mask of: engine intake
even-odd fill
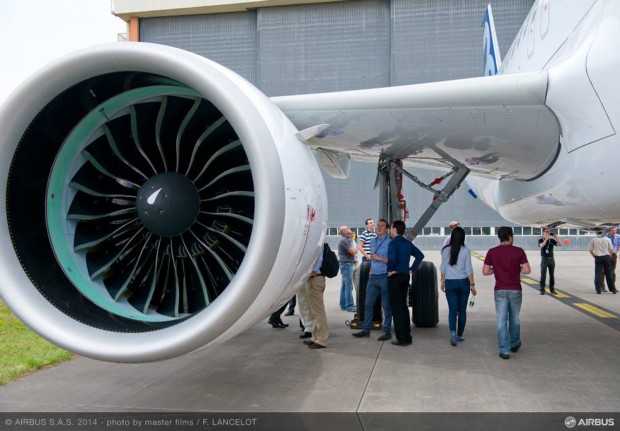
[[[296,291],[320,249],[325,224],[325,194],[320,173],[308,148],[294,138],[296,130],[270,100],[236,74],[201,57],[173,48],[140,43],[108,45],[70,55],[34,76],[6,103],[0,118],[10,131],[0,132],[1,157],[11,162],[1,166],[6,206],[2,228],[9,232],[12,247],[2,247],[3,272],[12,275],[0,288],[5,301],[26,323],[55,343],[79,353],[101,359],[132,362],[162,359],[187,352],[216,340],[222,341],[254,324]],[[318,218],[307,220],[308,206],[318,210]]]

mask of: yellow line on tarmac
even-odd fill
[[[484,256],[483,256],[476,252],[473,251],[471,252],[473,256],[482,261],[484,261]]]
[[[554,296],[558,298],[570,298],[570,296],[566,294],[559,292],[556,288],[556,294],[552,296]],[[549,289],[546,289],[546,292],[550,294],[550,293]]]
[[[530,285],[538,285],[539,283],[539,282],[528,277],[522,277],[521,280],[523,282]]]
[[[596,307],[589,304],[583,303],[574,303],[573,305],[578,307],[593,314],[598,317],[605,318],[617,318],[617,316],[606,312]]]

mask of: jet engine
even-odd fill
[[[254,325],[294,295],[311,270],[325,238],[326,196],[321,173],[310,149],[296,137],[297,129],[267,97],[232,71],[195,54],[169,47],[144,43],[119,43],[82,50],[57,61],[32,76],[7,100],[0,111],[0,233],[0,296],[19,318],[45,338],[62,347],[88,357],[115,362],[143,362],[171,358],[228,339]]]

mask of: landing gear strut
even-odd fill
[[[412,241],[419,234],[441,205],[446,202],[459,187],[470,171],[466,166],[455,160],[437,148],[433,148],[444,160],[446,164],[453,167],[448,173],[428,184],[424,183],[415,176],[406,171],[402,165],[402,160],[396,160],[385,158],[380,159],[378,167],[378,176],[380,180],[381,191],[380,198],[380,217],[389,221],[400,220],[406,221],[408,213],[402,192],[403,176],[407,177],[419,186],[433,193],[434,197],[431,203],[412,228],[410,237]],[[412,322],[418,327],[435,327],[439,321],[438,312],[438,294],[437,271],[435,265],[431,262],[424,261],[413,274],[409,292],[409,302],[412,309]],[[370,269],[368,265],[360,269],[360,275],[359,292],[365,292],[368,275],[362,272]],[[373,327],[378,323],[380,327],[382,321],[380,312],[381,308],[375,304],[373,318]],[[449,178],[443,189],[439,190],[432,188]],[[361,308],[360,319],[364,319],[363,308]],[[358,301],[358,313],[360,309]]]

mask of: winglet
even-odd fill
[[[483,56],[484,72],[484,76],[490,76],[499,74],[501,63],[501,57],[499,49],[492,11],[490,3],[485,12],[482,24],[484,31],[484,51]]]

